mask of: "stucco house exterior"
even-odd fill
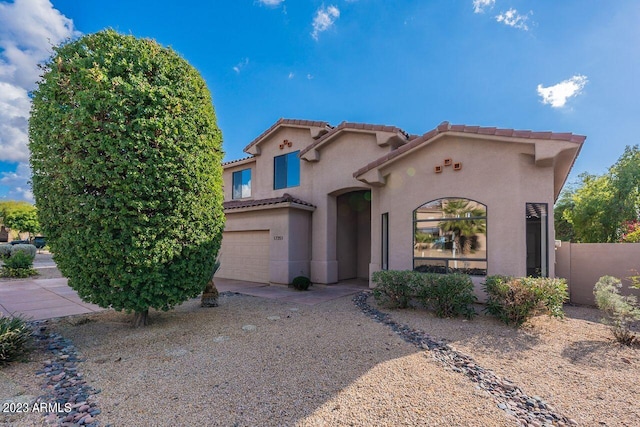
[[[383,269],[411,269],[444,273],[454,271],[470,274],[476,283],[492,274],[555,276],[553,206],[586,137],[569,133],[539,132],[451,124],[444,122],[422,135],[410,135],[397,127],[344,122],[335,127],[320,121],[281,119],[247,145],[244,151],[250,156],[223,164],[226,224],[221,249],[221,266],[216,277],[285,285],[298,275],[309,276],[314,283],[329,284],[352,278],[368,279],[373,272]]]

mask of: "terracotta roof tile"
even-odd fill
[[[301,150],[300,154],[301,156],[313,149],[326,140],[346,129],[378,131],[402,134],[408,141],[410,138],[409,134],[400,128],[393,126],[358,123],[354,123],[343,121],[337,126],[332,128],[330,131],[323,135],[314,142]]]
[[[485,127],[461,125],[453,125],[445,121],[430,131],[418,137],[409,140],[407,144],[403,145],[386,155],[379,158],[360,169],[353,174],[355,178],[395,158],[442,133],[451,132],[471,133],[485,135],[493,135],[503,137],[535,139],[565,141],[582,144],[587,137],[570,133],[540,132],[533,132],[529,130],[519,130],[490,127]]]
[[[224,202],[223,205],[224,209],[236,209],[270,205],[274,205],[282,203],[293,203],[297,204],[312,207],[314,208],[317,207],[312,204],[296,198],[287,193],[286,192],[283,196],[274,198],[251,200],[236,200]]]
[[[244,151],[246,151],[251,147],[256,144],[273,131],[278,127],[282,125],[308,126],[311,127],[330,127],[328,123],[323,121],[315,121],[295,119],[289,119],[281,118],[277,121],[269,128],[262,133],[244,148]]]
[[[230,165],[254,158],[254,156],[248,156],[246,157],[229,161],[225,162],[222,163],[222,166],[226,166]]]

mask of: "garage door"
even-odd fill
[[[255,282],[269,283],[269,231],[262,230],[260,231],[244,231],[224,232],[222,242],[220,253],[220,268],[215,277]]]

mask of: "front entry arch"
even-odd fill
[[[371,192],[367,190],[350,191],[336,197],[336,256],[338,264],[338,280],[344,280],[356,278],[369,278],[369,266],[371,258]]]

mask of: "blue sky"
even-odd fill
[[[582,172],[602,173],[622,155],[625,145],[640,144],[640,2],[635,0],[607,2],[592,0],[432,0],[323,0],[145,1],[0,0],[0,198],[30,199],[27,141],[28,91],[34,89],[38,74],[37,63],[48,57],[50,44],[110,27],[122,33],[151,38],[176,50],[202,73],[211,91],[219,125],[223,133],[226,161],[246,156],[241,149],[281,117],[328,121],[335,126],[344,120],[397,126],[412,134],[424,134],[446,119],[450,123],[576,133],[588,136],[570,179]]]

